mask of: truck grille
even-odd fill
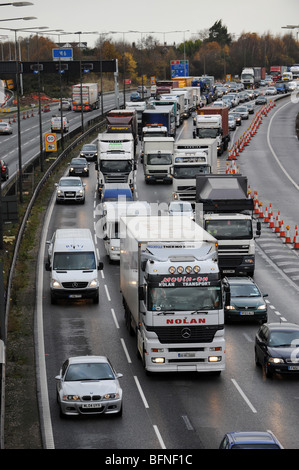
[[[249,245],[223,245],[219,244],[218,249],[218,253],[221,254],[226,255],[233,254],[235,253],[244,255],[248,254],[249,250]]]
[[[223,268],[236,267],[241,265],[243,261],[243,257],[239,257],[223,256],[221,258],[221,254],[219,252],[218,264],[220,268]]]
[[[148,331],[156,333],[161,344],[182,343],[210,343],[213,341],[216,331],[224,329],[224,325],[208,326],[189,326],[185,325],[183,326],[167,326],[151,327],[147,326]]]
[[[109,175],[105,175],[105,182],[108,183],[126,183],[128,180],[128,175],[126,174],[114,174]]]
[[[148,173],[151,174],[166,174],[169,172],[166,170],[149,170]]]

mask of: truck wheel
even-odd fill
[[[134,331],[131,325],[131,314],[128,309],[127,307],[125,310],[125,320],[127,329],[129,332],[130,336],[134,336]]]

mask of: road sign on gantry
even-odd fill
[[[171,78],[180,77],[185,77],[189,76],[189,61],[187,60],[172,60],[170,61],[171,69]]]
[[[63,60],[73,60],[73,49],[71,48],[56,48],[52,49],[52,56],[54,61]]]

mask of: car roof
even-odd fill
[[[267,323],[266,325],[269,329],[270,330],[281,330],[279,331],[286,330],[298,330],[299,332],[299,325],[298,325],[294,323],[290,323],[286,322],[287,323],[272,322],[274,323]]]
[[[228,282],[228,283],[232,284],[236,284],[236,285],[240,284],[244,285],[245,284],[252,284],[256,285],[252,278],[244,276],[245,277],[228,277],[226,278]]]
[[[271,433],[265,432],[259,432],[251,431],[253,432],[248,431],[250,432],[235,432],[229,433],[229,434],[235,443],[255,442],[258,443],[277,443],[275,439]]]
[[[68,360],[70,364],[75,363],[97,362],[109,362],[107,357],[105,356],[92,356],[86,355],[84,356],[77,356],[68,358]]]

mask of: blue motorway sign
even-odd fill
[[[52,49],[52,54],[53,60],[57,60],[61,59],[65,61],[66,60],[73,60],[73,49],[71,48],[55,48],[57,49]]]
[[[171,60],[170,64],[171,66],[171,78],[180,77],[188,77],[189,75],[189,61],[187,60]]]

